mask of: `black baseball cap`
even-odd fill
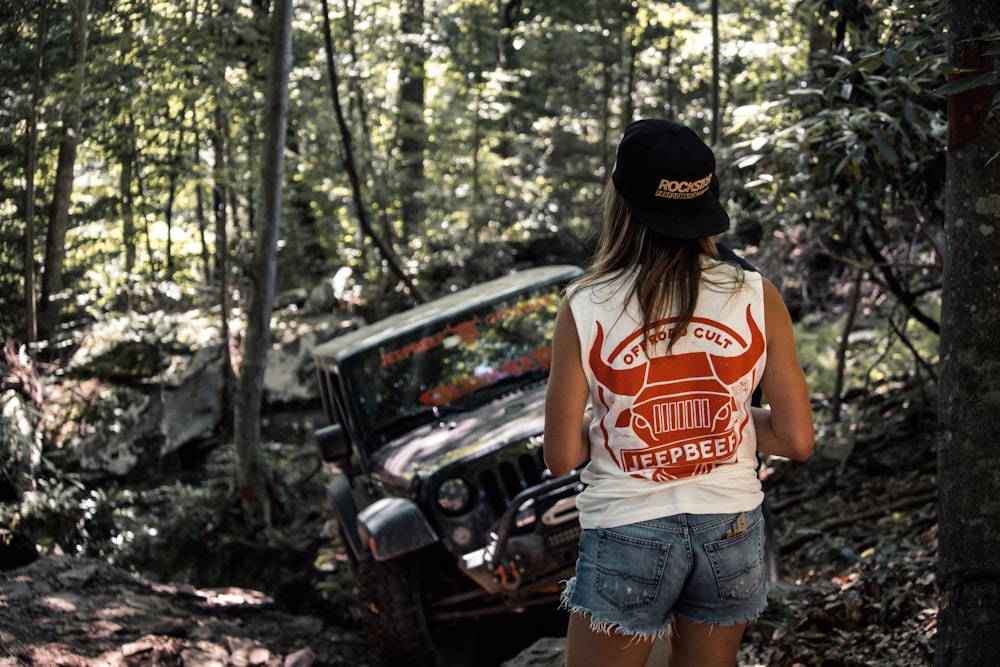
[[[713,152],[691,128],[671,121],[659,119],[646,119],[633,122],[626,129],[618,150],[611,182],[625,201],[633,217],[652,231],[667,237],[686,239],[700,238],[722,233],[730,227],[729,217],[719,200],[719,185],[715,170],[716,164]]]

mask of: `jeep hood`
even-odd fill
[[[508,443],[520,441],[542,433],[544,421],[544,402],[545,386],[543,384],[486,404],[473,410],[450,413],[435,421],[386,444],[374,453],[371,460],[372,472],[393,486],[410,487],[417,478],[426,477],[443,467],[452,463],[504,447]]]

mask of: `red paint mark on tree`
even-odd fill
[[[960,150],[978,139],[990,108],[990,101],[993,93],[992,86],[979,86],[962,92],[950,94],[948,98],[948,150]],[[972,40],[955,46],[952,64],[961,69],[959,73],[949,74],[949,81],[956,81],[969,77],[974,77],[990,71],[990,62],[984,54],[986,42],[979,40]]]

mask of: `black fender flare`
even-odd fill
[[[341,528],[342,538],[349,553],[355,562],[372,559],[372,555],[368,550],[358,533],[358,509],[351,488],[351,484],[346,475],[338,475],[328,487],[328,493]]]
[[[357,531],[367,550],[379,561],[388,560],[433,544],[440,539],[420,508],[412,500],[396,497],[381,498],[357,513]]]

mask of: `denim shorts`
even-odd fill
[[[592,630],[644,638],[664,636],[674,614],[689,621],[723,626],[751,622],[766,608],[768,587],[764,562],[764,520],[759,507],[745,513],[745,524],[739,523],[741,514],[683,514],[606,529],[587,529],[582,532],[575,577],[569,580],[562,596],[562,607],[589,615]]]

